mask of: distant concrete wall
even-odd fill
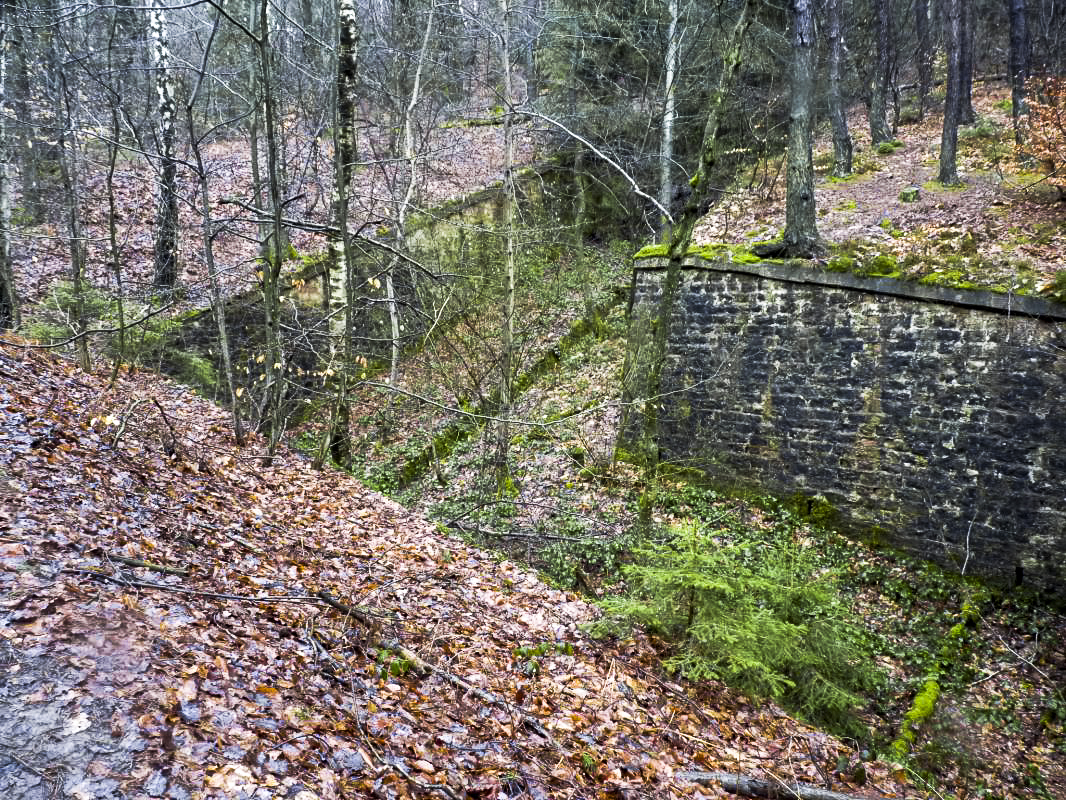
[[[685,271],[670,327],[660,420],[660,458],[677,465],[698,468],[722,488],[787,496],[833,517],[837,526],[872,534],[907,551],[1011,585],[1023,583],[1063,596],[1066,553],[1066,308],[1041,299],[926,286],[885,278],[867,278],[779,264],[717,264],[695,259]],[[662,261],[639,261],[634,279],[628,384],[631,397],[639,397],[641,354],[665,276]],[[634,443],[642,421],[632,413],[623,426],[620,444]]]

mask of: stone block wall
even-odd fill
[[[830,513],[839,527],[878,537],[899,548],[1010,585],[1022,583],[1063,596],[1066,550],[1066,308],[1041,299],[925,286],[886,278],[864,278],[789,265],[713,263],[695,259],[685,271],[670,326],[660,414],[660,458],[668,463],[700,469],[720,488],[771,494],[806,502],[812,510]],[[628,385],[630,399],[640,398],[642,351],[665,274],[661,261],[638,261],[632,297]],[[635,442],[642,420],[630,413],[621,431],[621,446]]]

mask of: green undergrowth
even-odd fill
[[[624,568],[625,590],[600,602],[607,616],[594,626],[597,633],[616,632],[635,622],[668,643],[664,667],[694,681],[718,679],[756,698],[779,701],[808,719],[843,733],[862,735],[863,726],[854,712],[864,703],[861,694],[879,684],[882,678],[870,664],[859,628],[855,625],[829,571],[822,568],[811,546],[783,536],[767,538],[747,530],[738,535],[737,526],[715,527],[689,521],[670,527],[660,541],[643,542],[631,551],[632,562]]]

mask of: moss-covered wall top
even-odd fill
[[[1050,590],[1061,598],[1066,570],[1066,424],[1062,412],[1066,388],[1066,307],[1043,300],[912,284],[890,279],[820,272],[786,264],[709,262],[695,257],[683,276],[679,301],[672,316],[662,387],[659,446],[662,460],[701,470],[722,487],[808,498],[812,506],[833,514],[839,526],[879,536],[897,546],[971,573]],[[638,261],[632,299],[631,329],[630,364],[640,365],[641,334],[656,309],[664,271],[659,261]],[[621,441],[633,440],[641,422],[630,416]],[[640,374],[630,375],[631,397],[639,396]]]

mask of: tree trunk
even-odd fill
[[[177,163],[174,158],[175,118],[174,84],[170,64],[171,58],[165,9],[159,0],[153,0],[149,13],[149,25],[151,60],[156,76],[157,111],[160,146],[160,174],[154,250],[154,282],[157,287],[173,288],[177,281],[177,240],[178,232],[176,178]]]
[[[811,0],[792,0],[793,56],[792,92],[787,160],[786,220],[783,241],[791,256],[810,257],[818,249],[819,237],[817,230],[812,157],[812,111],[816,66],[814,9]]]
[[[338,8],[338,43],[335,88],[333,215],[339,232],[331,242],[330,291],[330,312],[335,315],[331,319],[331,335],[333,355],[343,363],[333,378],[335,397],[321,451],[316,458],[316,466],[322,467],[327,455],[341,468],[350,468],[352,453],[350,430],[350,409],[347,398],[347,376],[354,363],[353,340],[354,322],[355,276],[348,224],[349,197],[357,154],[356,143],[356,95],[358,76],[357,53],[359,27],[355,0],[340,0]]]
[[[919,80],[918,115],[920,119],[924,119],[924,114],[928,105],[932,88],[933,72],[933,55],[930,37],[929,0],[915,0],[915,22],[917,43],[916,58]]]
[[[664,84],[664,104],[660,150],[660,187],[659,198],[661,207],[669,209],[672,197],[672,171],[674,132],[674,125],[676,117],[676,82],[680,49],[679,30],[679,0],[668,0],[668,12],[669,16]],[[660,219],[659,229],[668,235],[668,220]]]
[[[402,155],[407,169],[407,180],[398,205],[395,243],[398,253],[405,253],[407,249],[406,232],[406,223],[415,194],[418,178],[418,162],[415,138],[415,114],[421,98],[422,79],[436,15],[436,5],[434,1],[429,8],[409,97],[403,115],[403,127],[404,135]],[[398,299],[396,293],[394,275],[400,256],[395,254],[390,260],[386,273],[386,296],[389,314],[391,337],[390,372],[390,384],[395,386],[397,382],[401,349],[401,323]]]
[[[219,343],[231,408],[231,416],[235,441],[238,446],[244,446],[244,437],[240,400],[233,364],[226,320],[225,303],[213,250],[214,230],[207,174],[203,162],[199,138],[196,133],[193,112],[201,86],[206,76],[206,69],[212,46],[221,21],[221,14],[216,13],[211,34],[205,46],[196,84],[190,95],[185,109],[189,140],[195,162],[201,209],[201,231],[204,256],[206,264]]]
[[[28,31],[22,26],[14,24],[21,9],[17,3],[9,2],[8,6],[10,46],[12,52],[13,116],[17,131],[17,147],[20,166],[23,210],[28,224],[38,224],[44,221],[46,213],[44,191],[39,170],[33,110],[29,101],[33,95],[30,87],[31,55],[30,45],[26,42],[28,37],[36,41],[36,26],[30,27]]]
[[[499,57],[502,73],[504,113],[503,125],[504,141],[504,171],[502,205],[502,224],[504,228],[505,242],[503,315],[500,337],[500,399],[497,435],[496,467],[498,488],[501,492],[506,489],[510,480],[509,465],[510,426],[508,420],[511,414],[514,335],[514,318],[516,294],[516,265],[514,219],[515,192],[514,177],[514,97],[512,89],[511,60],[510,9],[509,0],[499,0],[501,23]]]
[[[1009,0],[1010,39],[1009,68],[1012,104],[1012,118],[1016,141],[1021,142],[1020,118],[1027,113],[1026,94],[1026,81],[1029,75],[1030,56],[1026,0]]]
[[[874,145],[892,140],[892,132],[888,123],[888,100],[891,71],[891,0],[875,0],[874,6],[877,19],[876,42],[876,64],[870,98],[869,121],[872,143]]]
[[[972,2],[965,0],[962,4],[960,30],[960,63],[959,72],[960,78],[958,104],[959,108],[959,124],[971,124],[976,121],[976,114],[973,108],[972,99],[972,91],[974,68],[974,27]]]
[[[278,162],[278,133],[272,75],[272,52],[269,35],[269,0],[261,0],[259,21],[258,56],[263,102],[264,131],[267,154],[267,179],[271,208],[270,230],[266,251],[277,255],[267,258],[263,266],[263,296],[267,346],[265,395],[261,423],[268,431],[268,458],[273,458],[283,431],[282,408],[285,392],[285,366],[280,331],[280,275],[282,262],[280,244],[284,238],[280,177],[280,166]]]
[[[9,113],[8,106],[8,57],[11,28],[14,21],[14,6],[7,0],[0,0],[0,328],[18,328],[20,324],[20,309],[10,251],[11,209],[12,192],[10,160],[9,132],[7,121]]]
[[[659,408],[662,400],[660,396],[670,325],[679,288],[683,263],[690,245],[694,226],[703,213],[705,201],[710,192],[710,184],[718,159],[718,145],[717,138],[722,116],[740,65],[744,38],[752,22],[752,10],[756,0],[745,0],[725,42],[723,62],[714,90],[708,100],[708,109],[696,172],[692,181],[693,189],[671,231],[667,267],[663,282],[663,290],[655,313],[647,319],[632,322],[634,326],[641,328],[636,334],[648,338],[647,354],[640,354],[641,366],[628,372],[639,376],[642,385],[629,384],[625,392],[642,415],[641,432],[637,446],[645,474],[645,495],[641,498],[638,525],[647,530],[651,523],[649,493],[653,491],[659,468]]]
[[[947,28],[947,51],[948,57],[947,86],[938,179],[944,185],[954,185],[959,183],[957,171],[957,144],[961,91],[962,7],[969,0],[946,0]]]
[[[841,70],[844,53],[844,41],[842,31],[842,0],[827,0],[829,49],[828,70],[828,107],[832,130],[834,153],[833,175],[839,179],[848,176],[852,170],[853,147],[847,124],[846,111],[842,96],[841,85]]]
[[[78,167],[77,140],[70,134],[75,128],[70,100],[71,96],[59,51],[58,31],[51,38],[49,66],[54,116],[54,129],[59,155],[59,170],[69,246],[72,289],[74,297],[73,317],[71,327],[75,334],[82,334],[87,328],[85,301],[85,241],[82,230],[79,203],[80,188]],[[87,336],[79,336],[75,345],[79,364],[85,372],[91,371],[91,364]],[[53,25],[59,25],[58,15],[52,14]],[[53,5],[49,10],[55,10]]]

